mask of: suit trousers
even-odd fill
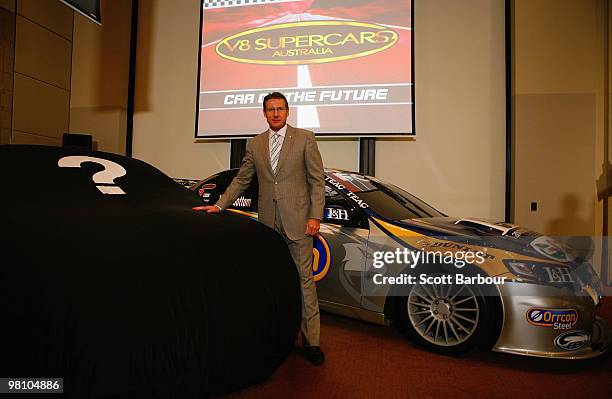
[[[320,330],[320,315],[316,287],[312,272],[313,250],[313,239],[310,235],[298,240],[290,240],[287,236],[283,227],[282,221],[277,204],[275,207],[275,218],[274,227],[277,232],[281,234],[288,246],[290,252],[299,274],[300,280],[302,299],[302,319],[301,324],[302,340],[303,346],[319,346]],[[304,230],[306,230],[306,223],[304,223]]]

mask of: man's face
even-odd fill
[[[283,99],[272,98],[267,101],[265,106],[264,115],[270,127],[273,131],[277,131],[285,126],[289,111],[287,108]]]

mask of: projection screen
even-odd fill
[[[228,138],[251,137],[266,128],[262,113],[262,99],[268,92],[279,91],[286,95],[290,105],[288,124],[313,131],[319,136],[385,136],[414,135],[412,0],[407,0],[202,0],[200,56],[195,138]]]

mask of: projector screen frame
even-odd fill
[[[67,6],[82,15],[86,18],[100,26],[102,26],[102,19],[100,5],[100,1],[98,0],[97,3],[97,14],[94,15],[88,14],[86,12],[70,2],[69,0],[59,0],[61,3]]]
[[[386,133],[378,133],[374,132],[366,133],[321,133],[315,132],[316,137],[329,138],[404,138],[413,139],[417,136],[416,131],[416,114],[415,110],[416,106],[415,95],[415,51],[414,22],[414,0],[410,0],[410,12],[411,46],[410,50],[411,64],[411,99],[412,103],[411,112],[411,126],[412,132]],[[200,0],[200,15],[198,25],[198,51],[196,89],[194,136],[194,143],[222,141],[237,139],[248,139],[252,138],[258,134],[256,126],[253,130],[253,133],[237,134],[226,134],[210,136],[203,136],[198,134],[200,107],[200,91],[202,60],[203,21],[204,7],[204,0]],[[290,109],[295,107],[289,104]],[[277,90],[282,92],[282,88]]]

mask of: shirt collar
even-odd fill
[[[287,124],[284,125],[277,133],[283,138],[285,137],[287,129]],[[270,137],[272,137],[273,133],[274,134],[276,133],[271,129],[270,128],[268,129]]]

